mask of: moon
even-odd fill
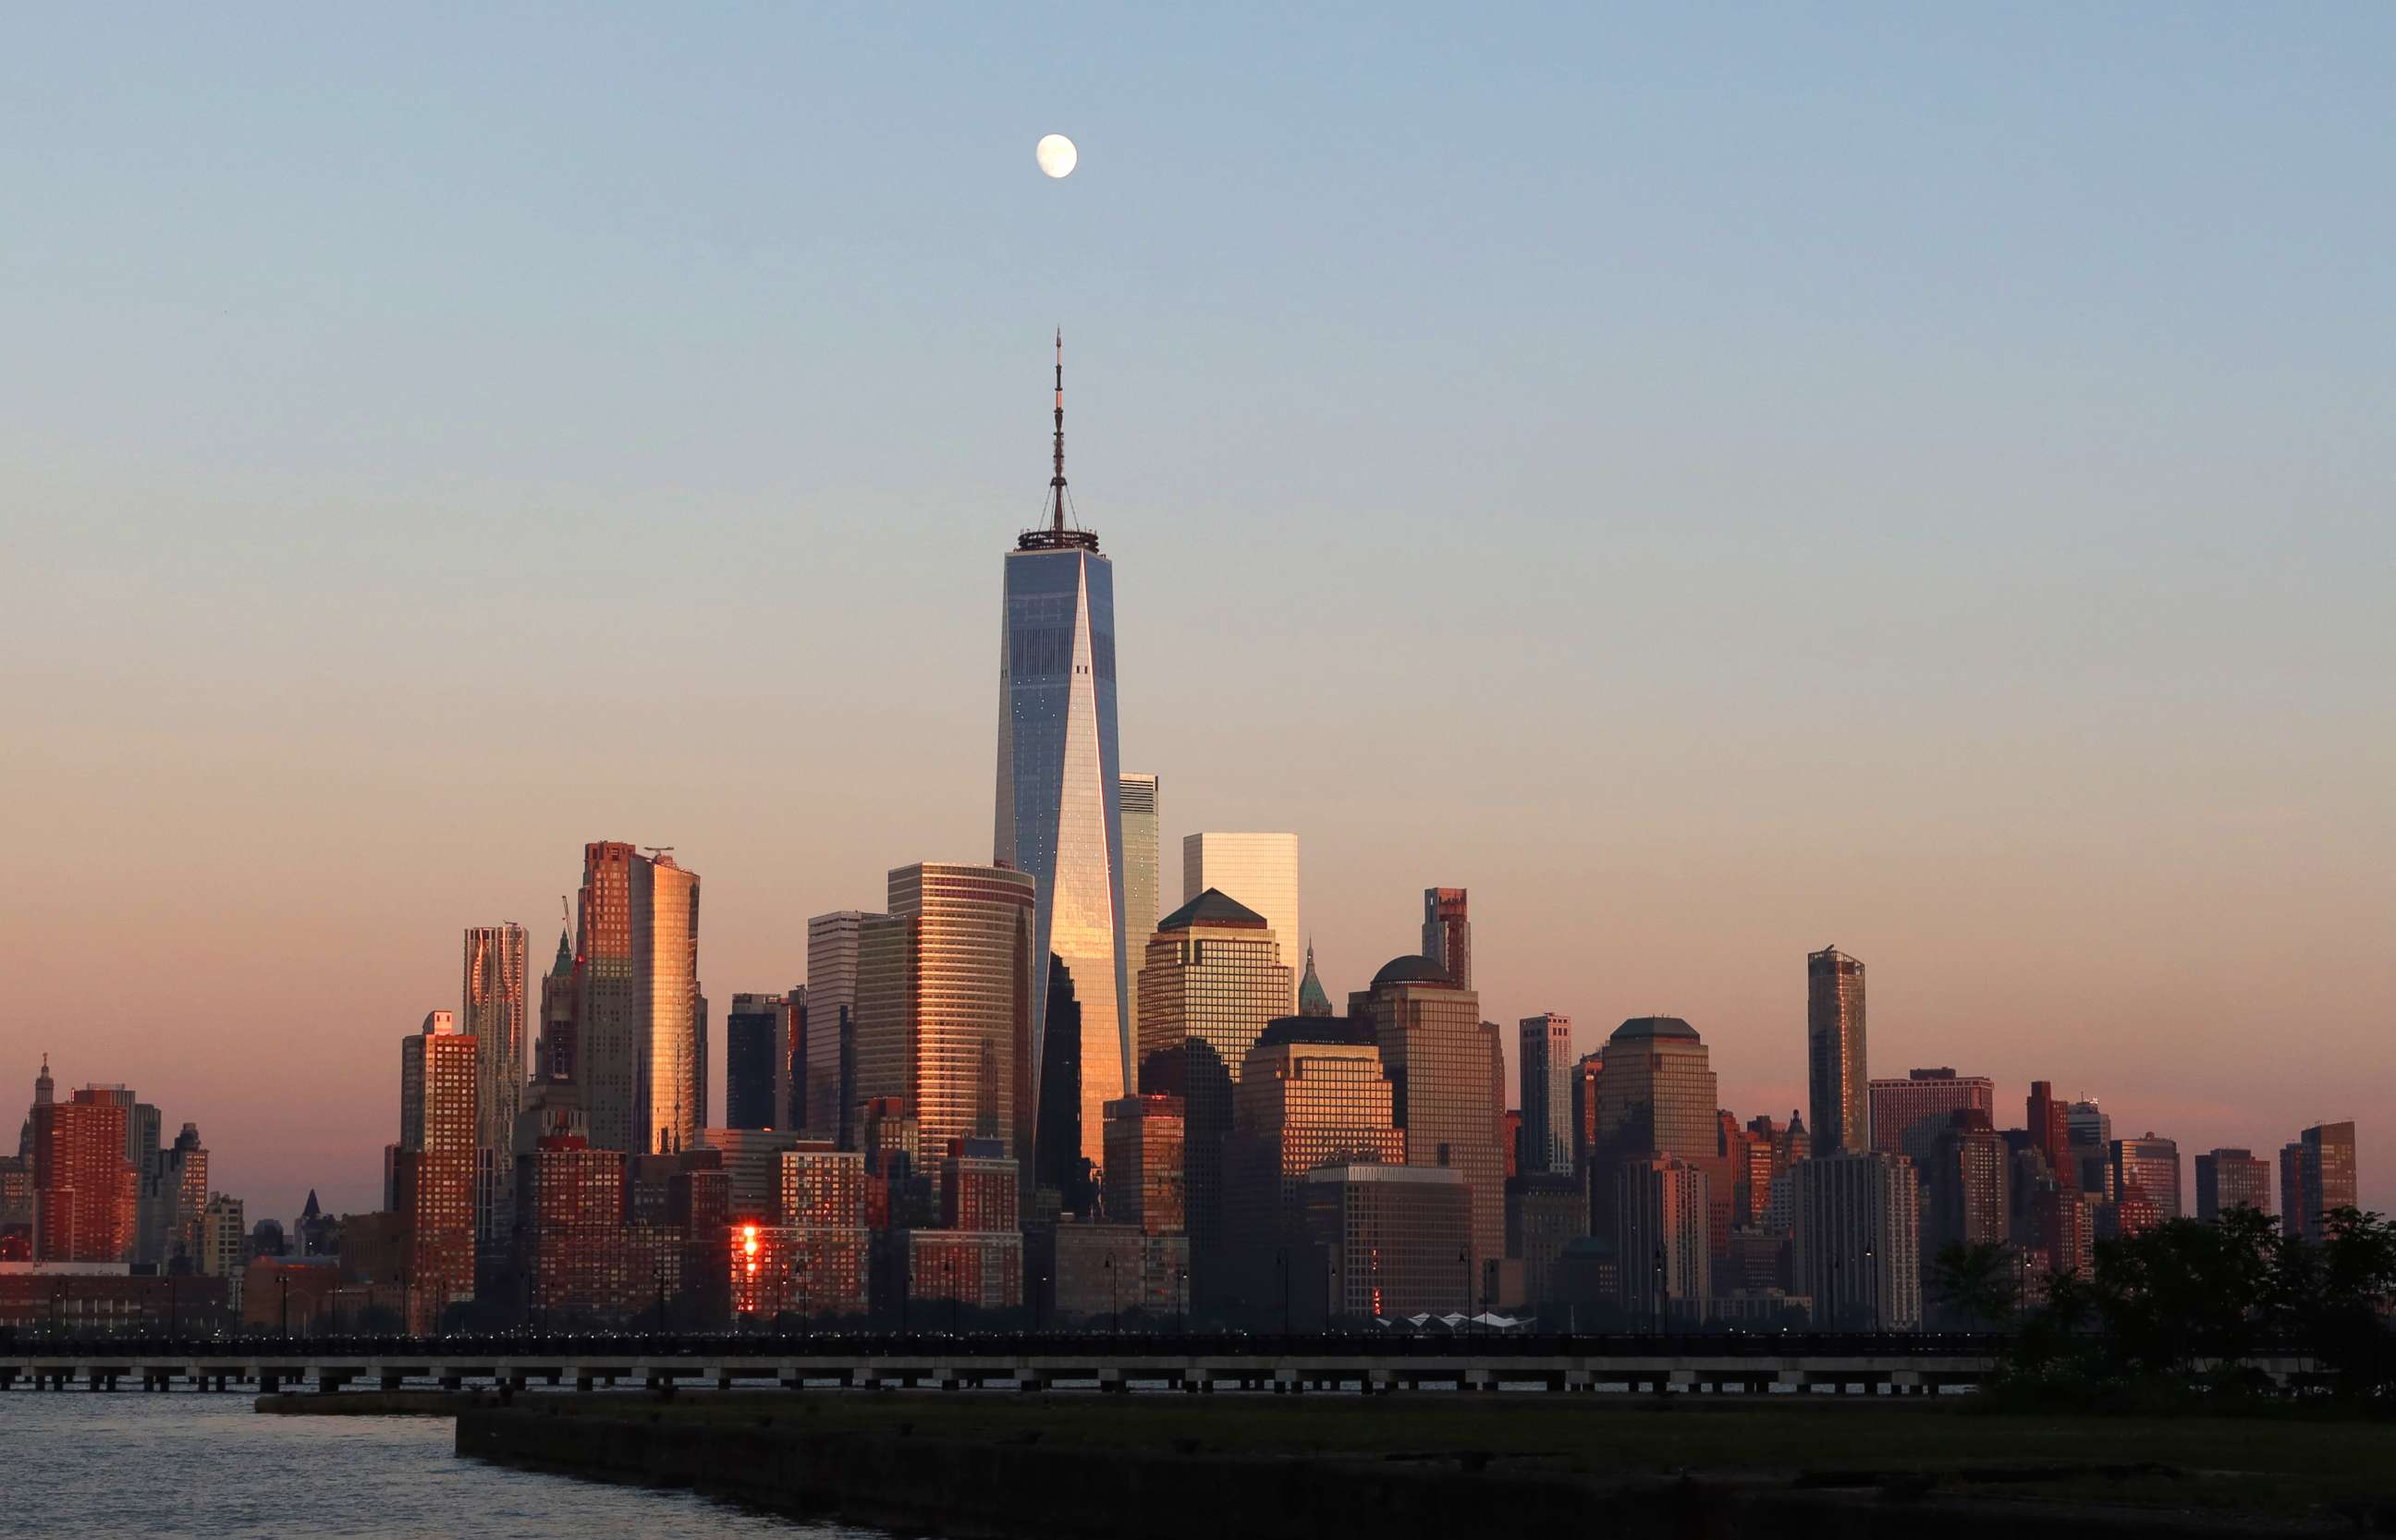
[[[1051,179],[1064,179],[1074,170],[1078,162],[1078,152],[1072,141],[1063,135],[1052,133],[1042,138],[1035,148],[1035,159],[1041,170]]]

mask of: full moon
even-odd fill
[[[1078,152],[1072,141],[1062,134],[1049,134],[1039,139],[1035,151],[1035,158],[1041,170],[1051,179],[1062,179],[1073,171],[1078,162]]]

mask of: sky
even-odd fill
[[[1298,830],[1307,925],[1335,999],[1416,943],[1423,886],[1469,887],[1484,1015],[1570,1014],[1584,1049],[1635,1014],[1691,1020],[1741,1117],[1804,1107],[1804,955],[1833,943],[1868,962],[1872,1072],[1939,1064],[1994,1078],[2003,1125],[2037,1077],[2103,1102],[2117,1131],[2272,1152],[2311,1122],[2356,1119],[2366,1202],[2396,1208],[2396,8],[2366,0],[2304,7],[36,7],[0,50],[0,1083],[121,1082],[204,1134],[215,1185],[286,1221],[312,1187],[335,1209],[372,1208],[397,1118],[396,1040],[458,998],[461,928],[517,919],[545,962],[587,840],[669,845],[703,878],[700,973],[713,1000],[802,981],[806,915],[880,904],[887,868],[990,854],[1001,560],[1046,489],[1051,329],[1063,327],[1074,503],[1115,563],[1125,767],[1160,774],[1166,852],[1199,828]],[[1079,170],[1045,179],[1032,149],[1049,131],[1078,141]]]

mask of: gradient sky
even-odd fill
[[[1833,942],[1868,961],[1873,1071],[1941,1064],[1995,1077],[2004,1122],[2035,1076],[2103,1099],[2117,1130],[2272,1151],[2311,1121],[2356,1118],[2367,1201],[2396,1208],[2396,7],[484,7],[25,10],[0,60],[0,803],[9,810],[0,907],[0,1083],[127,1082],[212,1147],[215,1183],[286,1219],[311,1185],[337,1208],[372,1207],[398,1113],[394,1040],[457,998],[460,927],[521,919],[545,961],[586,839],[672,844],[704,879],[701,974],[715,1001],[802,979],[805,915],[879,903],[889,866],[989,855],[1001,557],[1045,489],[1050,327],[1067,332],[1070,475],[1116,564],[1125,766],[1161,774],[1167,849],[1199,827],[1299,830],[1306,914],[1335,997],[1414,944],[1423,885],[1470,886],[1485,1014],[1571,1013],[1585,1046],[1634,1013],[1690,1018],[1741,1116],[1804,1105],[1804,953]],[[1082,147],[1070,181],[1040,178],[1031,149],[1049,130]]]

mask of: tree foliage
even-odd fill
[[[2253,1380],[2247,1361],[2266,1350],[2293,1351],[2308,1359],[2336,1395],[2351,1400],[2396,1400],[2396,1348],[2387,1311],[2396,1294],[2396,1226],[2376,1214],[2343,1208],[2325,1217],[2325,1239],[2318,1244],[2286,1235],[2270,1216],[2242,1206],[2212,1221],[2171,1220],[2138,1235],[2097,1242],[2089,1277],[2070,1270],[2049,1277],[2044,1304],[2025,1321],[2022,1350],[2026,1367],[2039,1373],[2066,1372],[2087,1383],[2131,1382],[2227,1385]],[[1968,1284],[1969,1272],[1957,1272],[1957,1288]],[[1944,1255],[1937,1277],[1948,1280]]]

